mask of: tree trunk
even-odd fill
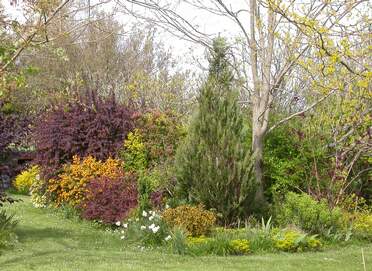
[[[257,189],[255,197],[255,205],[259,206],[260,205],[265,202],[264,191],[263,168],[263,150],[264,146],[263,143],[264,139],[264,135],[261,130],[262,128],[258,120],[257,114],[253,113],[253,118],[252,123],[253,121],[252,138],[252,150],[255,156],[254,157],[255,160],[254,165],[254,171],[257,184]]]

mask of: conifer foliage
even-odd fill
[[[176,163],[177,167],[178,191],[180,197],[190,202],[201,203],[208,208],[215,208],[223,217],[223,223],[230,223],[249,214],[250,208],[254,195],[256,185],[253,175],[253,159],[249,148],[245,142],[249,135],[244,127],[242,115],[237,101],[238,95],[234,87],[233,75],[229,67],[227,55],[228,49],[224,40],[220,38],[215,40],[210,62],[210,67],[208,80],[201,89],[199,99],[199,108],[190,125],[189,133],[184,144],[178,150]]]

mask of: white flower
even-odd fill
[[[128,228],[128,224],[123,224],[124,229],[125,228]]]
[[[124,234],[122,237],[121,235],[121,240],[125,239],[125,238]]]
[[[159,232],[158,231],[160,228],[160,226],[159,226],[152,228],[153,233]]]
[[[140,221],[139,220],[139,218],[136,218],[136,222]]]
[[[121,234],[124,234],[126,232],[123,230],[122,229]]]
[[[143,209],[142,215],[143,217],[147,217],[147,212],[144,210]]]
[[[165,241],[168,241],[172,239],[172,238],[169,234],[166,238],[165,236]]]
[[[153,229],[155,226],[154,222],[153,224],[152,224],[148,227],[149,229]]]
[[[165,206],[166,210],[167,209],[170,207],[167,203]]]
[[[149,221],[150,221],[155,217],[151,216],[149,217]]]
[[[146,228],[146,226],[141,226],[140,228],[141,230],[145,230]]]
[[[118,220],[115,224],[116,226],[120,226],[121,224],[120,220],[119,222]]]

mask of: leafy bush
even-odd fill
[[[29,194],[32,185],[36,180],[39,176],[40,172],[39,173],[39,168],[38,166],[34,166],[20,173],[16,178],[13,184],[16,190],[20,193],[25,194]]]
[[[100,221],[106,224],[111,224],[118,221],[122,221],[128,216],[129,212],[137,206],[137,196],[138,196],[135,177],[132,175],[125,175],[124,178],[120,177],[112,177],[104,176],[96,177],[87,184],[86,189],[86,196],[79,206],[82,211],[81,214],[84,219]]]
[[[129,109],[116,103],[115,99],[105,100],[96,98],[93,92],[84,100],[71,102],[66,105],[57,107],[47,112],[38,123],[34,130],[37,154],[36,159],[37,163],[42,167],[48,177],[55,177],[57,171],[62,165],[71,161],[73,156],[77,155],[81,157],[92,156],[97,159],[104,160],[110,157],[115,157],[123,142],[127,135],[133,129],[132,111]]]
[[[356,236],[372,240],[372,214],[367,212],[356,213],[353,223],[353,232],[354,230]]]
[[[319,250],[322,246],[321,241],[316,238],[316,235],[310,236],[295,230],[286,230],[282,231],[273,236],[273,238],[275,247],[279,250],[289,252],[296,252],[308,250]]]
[[[89,156],[82,160],[79,156],[74,156],[72,163],[64,166],[63,171],[57,178],[49,180],[48,185],[48,192],[57,205],[64,204],[69,204],[73,206],[79,205],[81,201],[85,199],[86,195],[86,187],[93,178],[106,177],[115,179],[123,175],[121,161],[112,159],[110,158],[103,162],[97,160],[93,157]]]
[[[18,112],[12,108],[12,104],[3,100],[0,100],[0,161],[3,160],[6,150],[9,146],[12,143],[16,144],[21,142],[26,136],[29,132],[29,125],[31,120]]]
[[[244,239],[235,239],[230,242],[230,245],[234,254],[239,255],[244,255],[249,253],[250,251],[249,241]]]
[[[166,187],[173,188],[172,180],[174,175],[173,174],[172,166],[176,147],[180,139],[184,134],[184,130],[179,123],[179,117],[170,112],[161,113],[154,111],[136,114],[135,130],[129,134],[120,153],[120,157],[124,160],[124,170],[136,172],[139,176],[138,180],[139,196],[139,201],[140,211],[149,209],[160,206],[163,194],[162,191]]]
[[[185,134],[185,130],[180,123],[180,117],[170,111],[165,112],[151,111],[136,116],[136,122],[137,132],[141,137],[144,147],[148,164],[148,167],[152,167],[167,160],[172,157],[174,157],[177,146],[180,140]]]
[[[290,192],[286,195],[284,203],[279,205],[277,208],[278,213],[277,216],[277,220],[281,225],[286,226],[291,224],[299,227],[305,231],[311,233],[316,233],[323,234],[331,228],[334,230],[338,230],[343,225],[341,209],[335,208],[331,210],[325,200],[319,201],[321,202],[316,201],[307,194],[298,194]]]
[[[198,236],[206,234],[210,232],[216,221],[216,217],[213,212],[205,210],[202,205],[194,206],[186,205],[182,205],[175,208],[170,208],[166,209],[163,213],[163,217],[164,221],[172,227],[179,227],[185,230],[188,235],[194,236]]]
[[[124,166],[125,170],[130,171],[136,171],[143,170],[147,167],[148,161],[146,149],[144,143],[143,145],[142,137],[137,128],[134,131],[129,133],[127,138],[124,142],[124,149],[126,150],[121,152],[121,158],[125,161]]]

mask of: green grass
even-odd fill
[[[15,213],[20,222],[17,229],[17,233],[19,237],[19,242],[14,249],[6,251],[0,256],[0,271],[45,270],[76,270],[80,271],[87,270],[91,271],[100,270],[185,270],[189,271],[198,270],[211,270],[215,271],[222,270],[289,271],[294,270],[309,271],[319,270],[342,271],[363,271],[360,246],[355,245],[314,253],[306,253],[290,254],[284,253],[229,257],[199,257],[181,256],[163,253],[158,251],[141,251],[135,247],[125,247],[124,243],[116,235],[93,227],[89,223],[68,219],[64,219],[62,215],[50,210],[36,209],[31,206],[28,196],[16,196],[24,200],[6,208],[10,211]],[[366,261],[367,270],[372,270],[372,244],[364,245],[364,253]]]

